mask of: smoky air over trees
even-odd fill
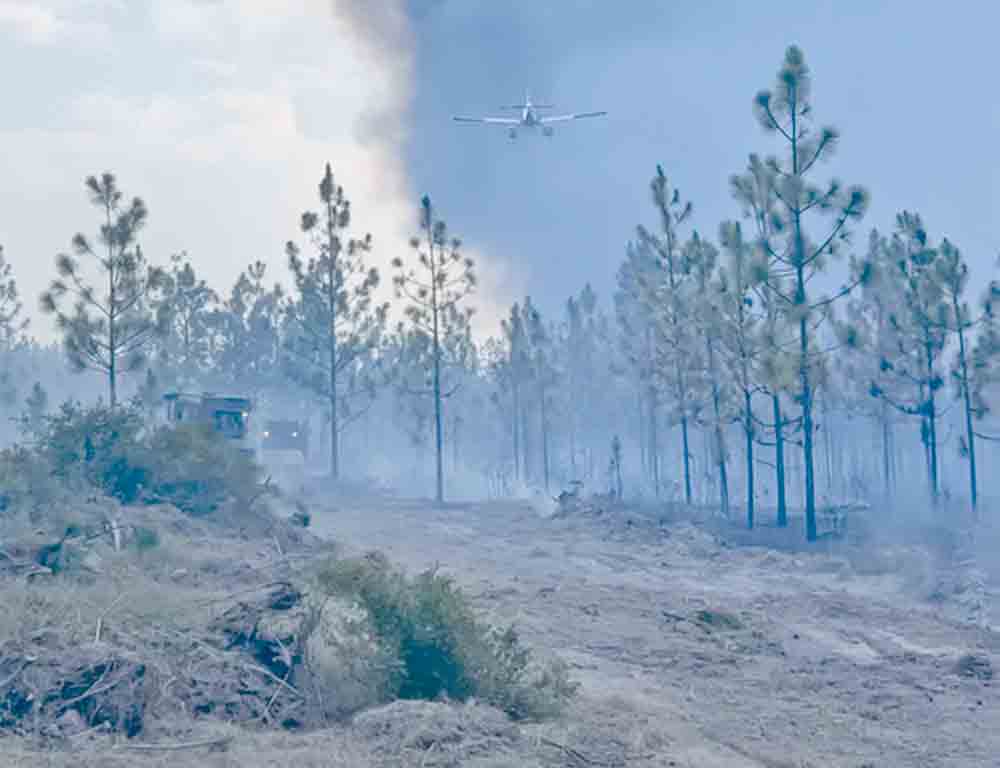
[[[764,10],[721,3],[493,3],[477,0],[318,0],[300,5],[186,1],[170,6],[0,1],[0,32],[53,90],[50,112],[18,85],[13,118],[0,120],[9,147],[0,237],[0,601],[0,728],[16,764],[131,765],[162,752],[201,765],[217,758],[244,764],[423,765],[992,765],[1000,746],[1000,704],[989,692],[998,651],[1000,374],[1000,239],[988,224],[1000,200],[999,114],[983,60],[999,15],[995,10],[774,2]],[[72,62],[121,36],[150,57],[88,91]],[[556,123],[517,122],[525,96]]]

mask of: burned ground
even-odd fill
[[[214,765],[489,766],[796,766],[989,766],[1000,749],[1000,705],[991,680],[1000,644],[989,623],[994,584],[959,547],[933,551],[919,542],[826,544],[816,549],[780,545],[781,532],[761,531],[759,541],[717,521],[594,504],[563,516],[522,501],[446,506],[383,497],[332,502],[326,490],[287,506],[279,520],[195,520],[169,509],[129,510],[138,529],[157,531],[159,546],[116,553],[108,540],[73,578],[6,570],[3,664],[5,751],[13,765]],[[513,622],[533,654],[566,661],[581,690],[561,715],[538,722],[517,722],[484,703],[400,701],[386,705],[355,686],[358,708],[351,718],[325,717],[299,671],[305,649],[290,630],[308,601],[300,582],[302,564],[326,552],[331,539],[340,558],[377,550],[412,573],[435,567],[463,587],[482,617],[501,625]],[[325,682],[327,699],[351,681],[336,662]],[[288,519],[307,506],[314,536]],[[16,714],[34,691],[37,717]],[[143,728],[127,739],[139,710]]]

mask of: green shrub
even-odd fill
[[[253,461],[209,428],[198,425],[180,425],[176,427],[162,427],[154,431],[142,447],[141,456],[135,460],[143,464],[148,474],[147,496],[152,500],[168,502],[188,513],[198,515],[210,513],[231,497],[245,505],[258,491],[259,468]]]
[[[204,514],[212,511],[230,498],[245,504],[256,494],[259,469],[254,461],[209,428],[195,425],[146,429],[142,409],[135,403],[110,409],[100,404],[88,407],[68,401],[55,414],[46,416],[32,434],[32,445],[7,452],[0,464],[0,488],[7,488],[3,473],[16,476],[19,464],[31,468],[35,484],[42,485],[42,476],[50,476],[66,488],[91,487],[124,503],[149,502],[168,502],[191,514]],[[25,492],[36,493],[32,486]]]
[[[53,474],[70,483],[81,480],[109,495],[127,503],[135,501],[147,479],[145,468],[132,462],[129,458],[139,447],[144,424],[141,413],[133,407],[126,406],[113,409],[98,405],[87,407],[71,401],[63,404],[57,413],[45,417],[34,434],[37,455],[46,460]]]
[[[411,579],[394,569],[379,555],[332,562],[320,574],[320,585],[331,594],[355,599],[365,610],[373,633],[399,663],[390,688],[394,698],[434,700],[442,696],[459,701],[475,697],[502,708],[512,716],[523,719],[555,715],[576,690],[562,666],[540,667],[532,664],[530,652],[523,647],[514,628],[495,628],[480,622],[468,599],[449,577],[428,570]]]
[[[139,526],[135,528],[133,542],[137,551],[141,554],[154,549],[159,546],[160,542],[159,534],[153,529]]]
[[[69,494],[61,480],[54,476],[48,462],[27,448],[19,446],[0,451],[0,514],[12,514],[22,510],[31,513],[38,510],[49,509]]]

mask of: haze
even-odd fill
[[[725,180],[744,166],[748,151],[767,149],[749,109],[754,92],[772,79],[777,54],[794,41],[807,52],[816,81],[815,98],[819,121],[836,124],[844,136],[830,172],[872,191],[872,208],[864,226],[889,227],[898,208],[921,210],[931,227],[957,242],[982,280],[1000,246],[990,219],[1000,200],[1000,112],[987,59],[1000,12],[985,4],[769,2],[764,10],[725,3],[504,3],[465,1],[353,3],[183,0],[152,2],[6,0],[0,3],[0,57],[8,106],[0,116],[5,177],[17,180],[0,189],[0,239],[31,303],[52,277],[53,258],[91,220],[79,184],[85,175],[112,168],[128,194],[142,194],[152,211],[142,245],[154,260],[183,249],[217,288],[227,287],[234,271],[257,258],[284,272],[283,243],[295,233],[298,213],[311,203],[318,170],[327,159],[355,202],[356,221],[377,236],[376,257],[385,263],[405,247],[419,195],[430,192],[454,228],[483,259],[479,333],[493,333],[504,306],[527,292],[552,310],[585,282],[608,284],[636,223],[647,220],[647,179],[659,162],[695,206],[695,225],[711,236],[720,219],[737,214]],[[609,109],[602,122],[562,128],[551,141],[522,141],[509,147],[503,133],[451,125],[450,114],[486,112],[519,98],[525,88],[565,109]],[[49,323],[36,317],[36,331],[47,335]]]

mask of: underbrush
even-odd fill
[[[245,506],[260,495],[260,467],[210,429],[197,425],[149,428],[138,405],[122,406],[112,409],[99,405],[87,407],[68,401],[59,411],[25,427],[25,439],[21,444],[0,453],[0,512],[19,505],[39,509],[68,494],[95,492],[125,503],[168,503],[190,514],[208,514],[230,500]]]
[[[152,742],[197,743],[219,727],[243,726],[270,732],[315,730],[397,702],[470,702],[465,714],[488,710],[501,719],[538,720],[556,716],[576,692],[564,665],[536,662],[512,627],[498,628],[482,622],[457,584],[434,571],[408,577],[379,555],[343,560],[335,547],[308,532],[309,511],[304,502],[258,483],[258,467],[215,434],[196,428],[148,428],[137,409],[66,406],[35,426],[25,442],[0,454],[0,736],[66,747],[99,738],[121,745]],[[264,491],[275,500],[273,506],[253,503]]]
[[[364,609],[366,628],[390,658],[384,685],[389,698],[434,700],[440,698],[463,701],[473,698],[492,704],[516,719],[540,719],[556,715],[577,690],[569,680],[564,664],[541,665],[533,662],[530,652],[522,645],[514,627],[498,628],[482,623],[465,595],[448,577],[429,570],[412,578],[394,569],[384,557],[373,555],[363,558],[332,561],[320,572],[319,582],[328,594],[356,601]]]
[[[480,621],[461,589],[433,571],[408,578],[380,556],[337,560],[335,549],[290,521],[272,517],[271,525],[239,536],[228,520],[194,518],[166,505],[117,508],[107,501],[114,517],[131,521],[113,535],[105,528],[91,526],[89,512],[59,548],[52,548],[53,531],[39,533],[8,518],[0,518],[0,600],[6,608],[0,618],[0,735],[24,737],[48,746],[67,746],[98,737],[122,742],[198,742],[223,723],[271,731],[313,731],[398,701],[478,701],[517,720],[555,717],[576,691],[563,666],[536,663],[511,628],[495,629]],[[49,553],[46,567],[38,566],[42,551]]]

